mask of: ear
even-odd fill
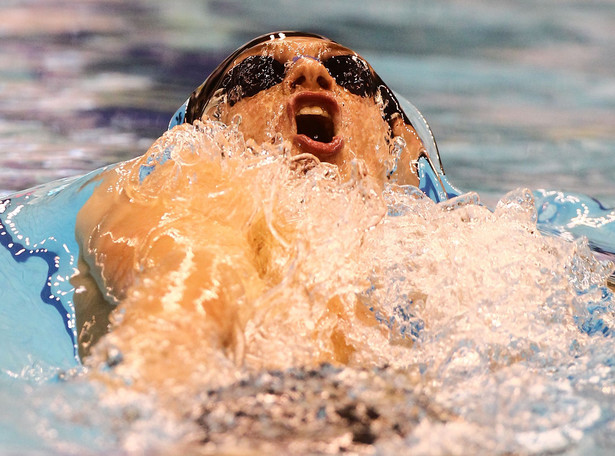
[[[395,171],[391,174],[390,179],[400,185],[411,185],[419,187],[419,177],[417,172],[416,163],[421,155],[426,154],[426,150],[419,136],[411,125],[405,123],[401,116],[396,116],[391,122],[391,130],[393,137],[393,141],[396,137],[400,137],[404,140],[405,145],[400,154]]]

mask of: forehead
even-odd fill
[[[334,55],[359,55],[350,49],[335,42],[329,40],[310,37],[291,37],[277,38],[277,37],[256,45],[246,50],[237,56],[233,61],[230,66],[237,64],[249,56],[258,55],[264,55],[272,57],[283,62],[298,56],[307,56],[316,58],[322,60]]]

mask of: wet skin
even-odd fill
[[[362,60],[354,51],[331,41],[307,37],[289,37],[282,39],[273,39],[246,50],[231,63],[230,69],[252,56],[269,56],[285,64],[285,73],[282,82],[252,96],[244,97],[233,103],[224,98],[210,102],[204,110],[203,117],[210,117],[228,124],[237,116],[241,117],[240,129],[245,137],[254,139],[258,143],[270,143],[282,139],[290,142],[292,155],[309,153],[321,160],[337,165],[343,178],[348,178],[351,173],[351,161],[359,158],[366,166],[361,169],[382,183],[386,180],[388,172],[396,166],[397,171],[392,176],[398,184],[418,185],[418,178],[412,165],[423,149],[423,145],[412,127],[404,123],[401,117],[393,118],[392,126],[383,119],[382,102],[378,96],[360,96],[339,85],[323,64],[331,56],[352,56]],[[402,136],[406,145],[397,161],[392,153],[394,136]]]

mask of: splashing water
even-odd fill
[[[245,385],[252,385],[251,395],[284,407],[292,390],[316,407],[279,442],[300,442],[299,430],[314,431],[312,442],[326,444],[329,452],[352,447],[365,453],[468,454],[562,452],[610,446],[615,423],[614,321],[613,294],[605,285],[613,264],[594,258],[584,237],[574,241],[539,234],[533,193],[522,188],[505,195],[492,212],[481,204],[478,194],[468,193],[437,205],[415,188],[387,184],[383,190],[355,165],[352,179],[343,183],[334,167],[307,157],[289,157],[284,144],[264,147],[245,141],[232,125],[200,123],[176,127],[159,139],[145,156],[104,172],[87,211],[105,215],[91,226],[81,225],[91,253],[105,242],[100,232],[114,232],[118,239],[134,239],[135,256],[122,258],[132,281],[105,288],[105,300],[117,307],[110,318],[114,329],[100,339],[86,359],[87,373],[67,381],[36,387],[34,397],[24,401],[33,413],[20,424],[39,423],[39,429],[28,434],[34,452],[38,445],[60,452],[163,450],[170,443],[190,444],[205,431],[210,442],[222,423],[226,437],[216,449],[232,450],[246,446],[238,416],[224,415]],[[326,421],[341,399],[328,391],[346,387],[345,397],[359,398],[376,410],[386,405],[400,411],[397,433],[383,412],[336,412],[338,421]],[[364,424],[348,441],[319,431],[317,424],[336,426],[340,418]],[[316,369],[323,361],[344,367],[321,371],[315,392],[308,394],[300,369]],[[253,440],[258,448],[276,447],[264,430]],[[19,397],[32,387],[6,381]],[[121,195],[108,206],[100,205],[99,195]],[[41,424],[37,415],[42,410],[53,417]],[[157,248],[174,254],[165,264]],[[280,394],[278,384],[295,385]],[[45,399],[42,390],[51,390],[53,399]],[[24,448],[13,435],[13,448]],[[268,378],[270,369],[282,370]],[[103,399],[104,407],[91,407]]]

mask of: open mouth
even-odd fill
[[[337,133],[339,110],[337,102],[327,93],[304,92],[295,96],[289,106],[291,115],[294,119],[296,128],[295,142],[303,152],[310,153],[320,158],[330,157],[340,151],[343,145],[343,139]]]
[[[335,134],[333,120],[329,112],[318,106],[305,106],[295,115],[297,130],[297,134],[302,134],[307,136],[313,140],[318,142],[327,143],[331,142]]]

